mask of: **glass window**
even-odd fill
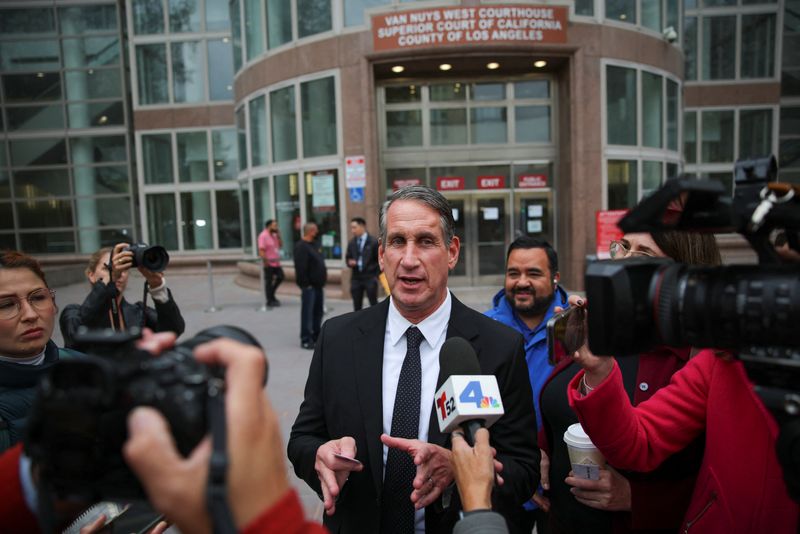
[[[269,178],[253,179],[253,188],[255,219],[259,225],[264,224],[268,219],[273,218],[273,211],[270,197]],[[262,227],[260,225],[255,229],[257,234],[261,233]]]
[[[550,97],[548,80],[528,80],[530,81],[516,82],[514,84],[514,94],[517,99],[532,98],[548,98]]]
[[[298,174],[291,174],[279,175],[274,177],[276,218],[281,229],[282,243],[282,259],[293,259],[293,246],[300,238],[301,222]],[[258,223],[263,225],[263,220]]]
[[[6,170],[0,170],[0,198],[7,199],[11,197],[10,178],[9,180],[10,173]]]
[[[337,153],[336,100],[335,96],[334,77],[328,77],[301,84],[302,135],[303,141],[303,157],[312,157]]]
[[[631,145],[637,145],[637,123],[636,104],[637,100],[636,81],[636,70],[627,68],[607,66],[607,132],[608,144]]]
[[[662,175],[663,163],[656,161],[642,161],[642,197],[646,196],[656,191],[662,184]]]
[[[696,163],[697,159],[697,112],[693,111],[684,113],[684,157],[687,163]]]
[[[275,162],[297,159],[296,113],[294,87],[290,86],[270,93],[271,126],[272,156]]]
[[[242,181],[239,184],[239,210],[242,222],[243,233],[244,241],[243,245],[246,252],[253,252],[252,247],[253,236],[251,231],[252,225],[250,210],[250,195],[247,183],[248,182]]]
[[[143,163],[144,184],[149,184],[170,183],[174,182],[173,176],[172,157],[171,135],[167,133],[163,134],[150,134],[141,136]]]
[[[405,111],[386,111],[387,138],[387,147],[421,146],[423,137],[422,134],[422,114],[421,110],[409,110]]]
[[[32,200],[27,200],[23,202],[16,202],[16,208],[17,218],[20,228],[36,228],[73,226],[71,201],[67,199],[58,199],[50,198],[42,201]]]
[[[70,192],[69,171],[65,168],[59,169],[21,170],[13,171],[13,177],[15,196],[20,197],[31,198],[36,197],[63,196],[69,196]]]
[[[454,108],[452,109],[432,109],[430,112],[430,141],[432,145],[455,145],[467,143],[467,131],[466,108]]]
[[[214,174],[215,180],[232,180],[236,179],[238,168],[236,140],[236,133],[234,129],[225,129],[221,130],[212,130],[212,141],[214,164]]]
[[[384,87],[386,104],[412,103],[421,101],[421,92],[417,86],[412,84],[413,85],[393,86]]]
[[[291,0],[266,0],[268,45],[270,49],[278,47],[292,40]]]
[[[71,104],[67,106],[68,120],[70,127],[76,128],[118,126],[124,124],[124,107],[121,101],[114,102],[104,102]]]
[[[780,136],[795,136],[800,135],[800,106],[781,106],[780,113]],[[2,156],[0,156],[0,166],[3,166]],[[2,150],[3,145],[0,143],[0,150]]]
[[[210,100],[214,101],[223,100],[233,100],[233,77],[234,73],[232,60],[233,56],[230,39],[226,38],[219,40],[208,40],[208,63]]]
[[[248,161],[247,156],[247,139],[245,115],[244,107],[242,106],[236,110],[236,117],[237,139],[238,152],[239,170],[243,170],[247,168]]]
[[[56,31],[55,24],[55,20],[52,8],[48,7],[41,8],[3,9],[0,18],[0,34],[4,35],[15,34],[30,34],[53,33]]]
[[[0,205],[0,229],[7,230],[14,230],[14,225],[13,208],[11,203],[6,202],[2,202]],[[5,234],[0,237],[0,247],[2,247],[4,242]],[[12,239],[13,241],[13,234]]]
[[[76,199],[77,227],[119,226],[131,223],[131,208],[130,197],[81,198]],[[81,214],[92,213],[91,217],[81,217]]]
[[[177,132],[176,137],[178,160],[178,176],[180,182],[206,182],[209,180],[208,163],[208,154],[207,137],[205,131],[197,132]]]
[[[14,41],[4,41],[0,47],[0,71],[31,71],[40,72],[57,70],[61,67],[59,45],[57,40],[36,39],[38,40]]]
[[[662,77],[648,72],[642,71],[642,129],[643,135],[642,141],[644,146],[662,148],[663,116],[663,90]]]
[[[550,124],[550,106],[515,106],[515,141],[518,143],[532,143],[549,142],[551,139]]]
[[[65,87],[67,99],[72,100],[82,100],[89,99],[122,97],[122,87],[120,71],[117,69],[92,69],[88,70],[69,71],[65,72]]]
[[[198,32],[201,30],[200,23],[201,16],[200,9],[200,0],[168,0],[170,32]]]
[[[61,8],[58,10],[60,25],[60,31],[62,35],[77,35],[100,31],[105,31],[116,32],[117,26],[116,6],[112,5],[85,5],[80,6]]]
[[[662,0],[640,0],[641,4],[641,25],[645,27],[656,31],[660,33],[664,27],[662,23]]]
[[[307,222],[315,222],[319,229],[319,235],[322,255],[327,259],[338,259],[342,257],[341,253],[339,216],[338,209],[339,203],[337,174],[336,170],[331,169],[312,173],[306,173],[306,212]]]
[[[205,0],[206,31],[212,32],[219,31],[224,31],[230,29],[230,15],[227,0]]]
[[[678,151],[678,115],[679,111],[678,90],[678,84],[672,80],[666,79],[667,91],[667,113],[666,117],[667,123],[667,148],[674,151]]]
[[[162,0],[131,0],[133,13],[134,29],[134,33],[139,34],[155,34],[164,33],[164,16]]]
[[[755,15],[742,15],[742,35],[746,40],[741,47],[741,78],[757,78],[772,77],[774,72],[774,57],[776,45],[775,32],[775,14],[757,14]]]
[[[129,192],[129,178],[127,165],[117,165],[115,166],[91,167],[76,167],[73,171],[73,175],[76,193],[80,191],[90,191],[94,194],[102,194],[125,193]]]
[[[686,80],[697,80],[698,47],[697,24],[697,17],[684,17],[684,28],[683,45],[685,61],[685,74]]]
[[[366,10],[379,6],[387,5],[391,4],[391,0],[343,0],[344,6],[344,23],[346,27],[362,25],[366,23]]]
[[[219,248],[242,248],[242,226],[239,215],[239,190],[225,190],[223,191],[216,191],[216,216],[218,240],[218,244]]]
[[[233,58],[234,72],[238,71],[242,65],[242,37],[240,15],[240,4],[239,0],[231,0],[230,5],[230,18],[232,22],[231,32],[232,36]]]
[[[31,254],[40,253],[69,253],[75,251],[75,237],[72,231],[65,232],[55,231],[40,232],[30,233],[20,233],[20,248]]]
[[[165,193],[163,194],[150,194],[146,196],[147,212],[148,238],[150,243],[159,244],[170,250],[177,250],[178,246],[177,227],[178,229],[175,201],[175,196],[171,193]]]
[[[68,68],[74,68],[95,67],[111,65],[115,65],[120,63],[120,50],[119,41],[116,36],[100,36],[96,37],[90,37],[67,39],[62,39],[64,66]]]
[[[262,54],[264,51],[264,18],[262,14],[261,7],[263,0],[244,0],[245,13],[244,18],[244,23],[246,50],[246,61],[250,61]]]
[[[5,233],[0,235],[0,248],[4,249],[13,250],[21,250],[22,248],[17,246],[15,237],[13,233]],[[4,217],[11,217],[11,209],[3,205],[0,209],[0,214],[5,210],[9,212],[8,215],[4,215]],[[31,249],[25,247],[25,250],[32,251]]]
[[[210,191],[200,191],[180,193],[182,215],[183,241],[183,249],[188,250],[201,250],[213,248],[212,221]]]
[[[676,163],[667,163],[666,166],[666,173],[667,171],[666,178],[668,180],[674,178],[678,176],[678,164]]]
[[[251,166],[254,167],[267,164],[268,162],[267,144],[266,107],[266,97],[263,95],[253,99],[249,102],[250,142]]]
[[[76,161],[76,152],[88,149],[90,155],[90,161],[95,163],[112,162],[119,162],[127,160],[126,137],[122,135],[116,136],[106,136],[78,137],[70,139],[73,161]]]
[[[703,19],[702,80],[731,79],[735,77],[736,37],[736,16],[722,16],[720,17],[707,17]]]
[[[575,0],[575,15],[594,16],[594,0]]]
[[[138,99],[140,105],[167,103],[169,98],[168,92],[166,53],[165,44],[158,44],[136,45],[138,88]]]
[[[636,24],[636,0],[605,0],[606,14],[606,18],[609,19],[634,24]]]
[[[609,160],[607,168],[608,172],[608,210],[621,209],[626,209],[632,207],[638,202],[637,191],[637,161],[629,160]]]
[[[11,165],[20,167],[27,166],[50,165],[61,165],[67,163],[65,138],[38,138],[36,139],[23,139],[10,141]]]
[[[738,159],[768,156],[773,152],[772,147],[772,109],[757,109],[755,110],[739,110],[739,150]]]
[[[296,0],[298,24],[298,38],[302,38],[331,30],[332,26],[331,0]]]
[[[505,83],[474,83],[469,85],[470,91],[470,99],[476,101],[482,101],[505,100]]]
[[[3,94],[5,103],[30,102],[42,102],[62,99],[61,80],[58,72],[41,72],[33,74],[26,74],[8,75],[2,76]]]
[[[199,102],[204,100],[204,87],[205,77],[203,56],[201,42],[193,41],[193,42],[171,43],[172,59],[173,89],[175,102]]]
[[[64,127],[64,114],[62,105],[39,106],[6,107],[7,123],[7,127],[9,131],[30,131],[41,130],[60,129]]]
[[[702,121],[702,146],[701,163],[732,162],[734,159],[734,148],[733,143],[734,129],[734,111],[703,111],[701,119]]]
[[[453,83],[433,84],[429,85],[430,99],[431,102],[458,102],[466,100],[466,92],[463,87],[463,83],[458,82]]]
[[[665,0],[666,4],[666,26],[672,26],[677,32],[679,29],[678,23],[680,18],[680,4],[681,0]]]
[[[482,107],[470,109],[470,126],[471,142],[476,144],[491,143],[505,143],[507,140],[507,111],[505,107]]]

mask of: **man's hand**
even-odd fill
[[[347,259],[347,265],[352,268],[353,266],[354,268],[357,264],[357,260],[353,259]]]
[[[472,449],[465,440],[462,432],[457,431],[452,434],[452,452],[451,459],[452,467],[462,504],[463,511],[466,512],[480,509],[491,509],[491,494],[494,483],[495,470],[494,465],[494,455],[489,444],[489,431],[481,427],[475,435],[475,445]]]
[[[343,437],[339,439],[329,441],[317,448],[315,467],[323,494],[323,504],[327,515],[333,515],[335,511],[335,504],[343,486],[348,479],[351,471],[359,471],[363,470],[363,465],[357,467],[350,463],[335,456],[336,454],[350,458],[355,458],[357,451],[355,441],[352,437]]]
[[[577,500],[586,506],[607,511],[629,511],[631,507],[631,491],[629,481],[611,466],[600,470],[600,479],[596,481],[574,477],[572,471],[565,481],[568,485],[573,486],[570,490]]]
[[[397,438],[382,434],[381,441],[389,447],[398,449],[407,453],[412,457],[417,468],[416,476],[413,481],[413,490],[410,497],[416,509],[422,509],[435,501],[441,494],[443,490],[453,482],[454,476],[451,464],[451,451],[442,447],[418,440]]]
[[[549,480],[549,472],[550,464],[548,455],[544,450],[540,450],[541,457],[540,460],[540,486],[543,491],[547,491],[550,489]],[[550,499],[542,493],[537,490],[530,500],[537,504],[544,512],[548,512],[550,508]]]
[[[227,444],[229,465],[227,474],[229,501],[236,526],[241,529],[282,497],[289,489],[277,417],[263,391],[265,359],[261,349],[227,339],[219,339],[196,347],[195,358],[204,363],[226,366],[226,406]],[[129,418],[129,438],[123,449],[125,458],[142,483],[153,506],[166,515],[182,532],[210,532],[212,527],[206,504],[206,487],[211,446],[210,438],[204,439],[187,458],[182,457],[176,449],[166,421],[161,414],[150,408],[136,408]]]

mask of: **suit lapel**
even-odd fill
[[[352,351],[358,397],[364,423],[369,463],[377,493],[381,495],[383,467],[383,446],[380,439],[383,427],[382,386],[382,369],[384,342],[389,301],[388,297],[382,302],[363,311],[364,320],[360,321],[353,339]]]

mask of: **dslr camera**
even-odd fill
[[[167,251],[163,246],[157,245],[148,245],[144,243],[134,243],[124,249],[124,251],[129,251],[133,252],[133,262],[132,266],[136,267],[140,266],[154,272],[163,272],[169,264],[169,255]]]
[[[670,346],[727,349],[742,361],[761,398],[780,424],[779,459],[783,463],[789,488],[794,498],[800,500],[800,456],[791,450],[800,451],[800,359],[800,264],[785,261],[775,250],[775,233],[782,232],[791,251],[800,252],[800,187],[777,183],[777,166],[774,157],[737,161],[734,168],[734,196],[727,195],[721,183],[684,177],[671,180],[629,212],[618,224],[624,232],[688,231],[702,233],[737,232],[744,236],[758,256],[759,265],[729,265],[717,267],[689,266],[658,258],[631,258],[614,261],[598,261],[588,265],[585,276],[586,293],[593,310],[588,315],[589,346],[594,354],[622,356],[639,354],[657,344]],[[677,201],[683,203],[682,211],[668,209]]]
[[[56,495],[85,497],[90,500],[144,498],[143,489],[124,461],[121,451],[127,436],[127,414],[137,406],[150,406],[162,413],[168,422],[178,450],[186,457],[208,432],[210,411],[221,405],[224,398],[224,377],[222,368],[206,366],[194,359],[192,351],[198,345],[224,336],[260,348],[258,341],[244,330],[233,326],[216,326],[202,331],[195,336],[156,357],[135,347],[135,341],[142,337],[138,327],[120,332],[106,330],[81,332],[80,341],[93,347],[89,354],[62,359],[41,382],[28,424],[24,451],[39,468],[40,478]]]

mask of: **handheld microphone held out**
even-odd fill
[[[447,377],[439,386],[434,397],[434,404],[440,431],[444,433],[452,433],[459,426],[463,429],[466,441],[470,446],[474,446],[474,435],[480,427],[490,427],[504,412],[496,377],[482,374],[474,349],[465,339],[458,337],[447,338],[440,351],[440,377]]]

